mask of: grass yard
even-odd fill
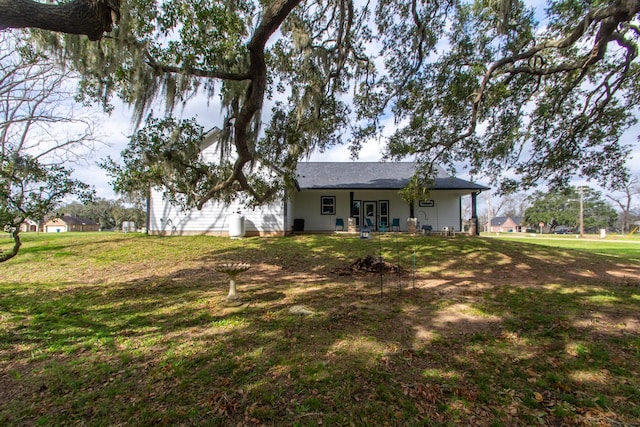
[[[640,418],[640,243],[521,239],[416,237],[389,233],[366,241],[350,235],[308,235],[277,238],[162,237],[115,233],[23,235],[24,244],[19,257],[0,265],[0,425],[257,425],[396,426],[445,425],[512,426],[552,425],[611,426],[638,425]],[[225,305],[230,280],[214,268],[222,262],[249,262],[252,268],[238,276],[238,293],[245,303],[237,308]],[[354,273],[346,267],[358,258],[381,256],[387,262],[401,265],[402,274]],[[290,310],[298,306],[314,314],[294,314]],[[3,236],[0,250],[11,245]]]

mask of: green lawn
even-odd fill
[[[608,240],[419,237],[389,233],[366,240],[346,235],[308,235],[279,238],[160,237],[117,233],[23,235],[22,253],[0,268],[0,425],[422,425],[635,425],[640,417],[640,244]],[[235,308],[225,305],[229,279],[214,269],[218,263],[248,261],[253,267],[238,277],[238,291],[245,304]],[[402,266],[403,274],[351,273],[346,266],[369,255]],[[290,308],[302,305],[314,315],[292,314]],[[0,249],[9,249],[10,240],[2,237]]]

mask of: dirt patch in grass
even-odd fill
[[[403,274],[402,266],[388,262],[379,257],[375,257],[370,255],[365,256],[367,257],[359,258],[345,266],[338,267],[332,270],[333,273],[344,276],[354,274],[379,273],[390,273]]]

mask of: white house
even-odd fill
[[[300,162],[297,169],[297,188],[278,202],[252,210],[237,204],[226,205],[218,202],[209,202],[200,210],[181,211],[164,200],[160,191],[152,190],[150,194],[148,215],[149,233],[187,235],[200,234],[229,235],[229,230],[235,227],[238,211],[244,218],[243,235],[282,235],[294,232],[332,232],[336,230],[355,231],[370,222],[374,230],[389,229],[396,224],[400,231],[412,231],[407,219],[416,217],[418,231],[423,226],[429,226],[434,230],[440,230],[446,227],[454,232],[462,229],[461,197],[471,195],[474,214],[476,195],[489,188],[468,181],[448,176],[441,169],[430,192],[430,198],[410,205],[401,199],[398,191],[406,186],[415,171],[416,163],[406,162]]]

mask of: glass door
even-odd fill
[[[377,201],[365,201],[363,204],[363,226],[371,226],[375,231],[377,222]]]

